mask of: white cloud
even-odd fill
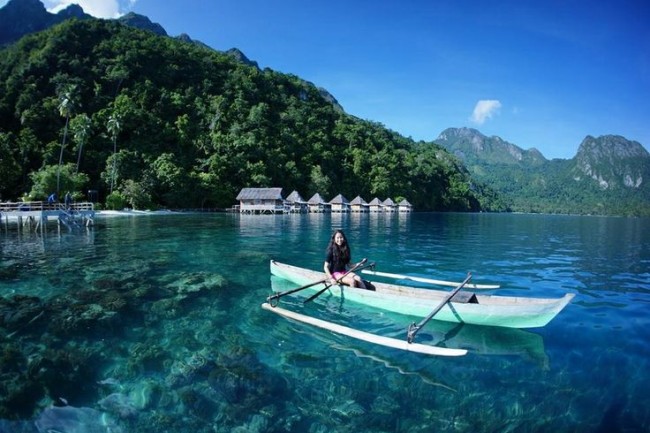
[[[44,4],[49,12],[56,13],[66,8],[72,4],[78,4],[88,14],[98,18],[117,18],[131,9],[137,0],[45,0]]]
[[[494,115],[498,113],[502,105],[499,100],[480,100],[477,102],[470,120],[480,125],[484,123],[488,119]]]

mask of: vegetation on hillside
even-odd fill
[[[487,137],[476,130],[465,128],[449,128],[442,133],[437,142],[463,160],[474,179],[488,186],[499,194],[506,201],[508,209],[516,212],[541,213],[650,216],[650,158],[647,151],[639,144],[618,136],[586,137],[575,158],[568,160],[559,159],[547,160],[535,149],[526,151],[497,137]]]
[[[488,185],[503,197],[509,209],[516,212],[537,213],[608,215],[635,216],[650,216],[650,196],[648,187],[636,188],[611,187],[607,189],[598,186],[598,182],[585,178],[584,173],[576,173],[574,160],[552,160],[538,166],[519,166],[510,164],[494,165],[473,165],[468,168],[475,179]],[[575,180],[582,177],[581,182]]]
[[[0,52],[0,199],[7,200],[27,196],[32,199],[44,199],[49,190],[61,194],[72,188],[78,199],[89,189],[98,190],[100,198],[110,206],[189,208],[231,206],[240,188],[281,186],[287,193],[295,189],[306,198],[317,192],[327,199],[339,193],[347,197],[408,199],[418,210],[446,210],[469,211],[505,209],[497,197],[486,188],[473,182],[462,164],[442,148],[432,143],[416,143],[376,123],[349,116],[323,98],[317,87],[295,76],[246,65],[227,55],[196,44],[163,37],[105,20],[72,20],[37,34],[28,36]]]

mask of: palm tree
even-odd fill
[[[73,84],[65,88],[59,96],[59,107],[58,105],[59,114],[66,119],[65,122],[64,133],[62,141],[57,173],[57,195],[59,195],[60,189],[60,174],[63,157],[64,149],[66,142],[69,120],[71,115],[74,110],[74,95],[76,88]]]
[[[112,138],[113,144],[113,157],[111,179],[110,191],[112,194],[114,188],[116,171],[116,140],[121,128],[119,116],[114,114],[109,117],[107,124],[107,129]]]
[[[90,132],[91,120],[85,113],[78,116],[74,119],[74,134],[75,140],[79,145],[78,158],[77,162],[76,171],[78,174],[82,152],[83,147],[87,139]]]

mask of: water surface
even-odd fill
[[[650,430],[650,337],[650,220],[567,216],[415,213],[411,215],[180,215],[97,218],[94,228],[71,232],[50,227],[45,235],[12,229],[0,231],[0,432],[74,431],[263,432],[594,432],[633,432]],[[501,283],[498,294],[537,297],[560,297],[568,291],[578,296],[554,321],[542,329],[518,330],[430,322],[418,335],[418,342],[469,349],[469,355],[459,358],[431,357],[382,348],[288,321],[259,308],[271,291],[269,259],[321,270],[324,250],[334,228],[345,229],[356,261],[366,257],[377,263],[377,270],[461,281],[471,271],[474,283]],[[412,318],[380,313],[325,297],[303,307],[300,295],[282,299],[284,307],[360,329],[388,335],[404,335]]]

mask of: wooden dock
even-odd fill
[[[34,202],[0,203],[0,219],[5,230],[15,226],[20,230],[24,230],[45,231],[49,221],[57,224],[59,228],[65,227],[71,230],[75,228],[91,226],[94,222],[94,204],[90,202],[80,202],[71,204],[67,207],[62,203],[51,203],[39,201]]]

